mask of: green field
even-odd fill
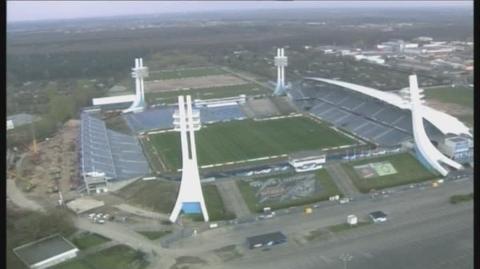
[[[373,189],[377,190],[390,187],[429,180],[434,178],[437,176],[422,166],[422,165],[415,157],[408,153],[402,153],[395,155],[351,162],[349,163],[343,164],[344,169],[349,175],[355,185],[361,192],[366,193]],[[397,173],[389,175],[366,178],[361,178],[357,173],[353,167],[356,166],[371,163],[380,162],[387,161],[391,163],[397,172]]]
[[[429,88],[425,89],[425,95],[427,100],[434,100],[439,101],[444,103],[453,104],[460,106],[465,109],[466,109],[465,114],[455,115],[458,119],[468,125],[473,127],[474,116],[473,109],[473,102],[474,104],[473,95],[473,88],[471,87],[458,86],[454,87],[450,87],[441,87]]]
[[[201,130],[196,133],[196,144],[199,165],[203,165],[235,161],[274,155],[285,154],[301,151],[327,148],[355,143],[355,141],[337,132],[325,125],[317,123],[311,119],[303,117],[296,117],[262,121],[246,120],[234,121],[203,126]],[[175,132],[150,135],[150,144],[154,147],[166,164],[169,170],[179,169],[181,165],[181,155],[179,134]]]
[[[158,80],[177,79],[189,77],[196,77],[214,75],[219,75],[226,74],[226,72],[218,68],[214,67],[206,67],[204,68],[179,69],[175,70],[168,70],[155,72],[150,72],[147,80]]]
[[[176,182],[172,182],[164,180],[154,180],[150,181],[137,181],[120,190],[117,194],[121,197],[125,199],[127,203],[149,210],[166,214],[170,214],[174,206],[178,193],[179,184]],[[211,184],[203,184],[202,188],[209,216],[211,221],[236,218],[234,214],[225,210],[221,197],[216,186]],[[156,236],[159,234],[153,234],[146,232],[144,235],[150,238],[149,236]]]
[[[93,233],[86,232],[81,234],[73,239],[73,243],[81,250],[89,248],[98,245],[111,241],[111,240],[100,235]]]
[[[235,213],[229,212],[225,209],[223,201],[219,193],[217,186],[212,184],[205,184],[207,185],[202,185],[202,189],[207,209],[209,215],[210,221],[227,220],[235,218]]]
[[[164,180],[154,180],[150,181],[138,181],[131,184],[122,189],[116,194],[123,198],[124,198],[126,202],[146,209],[167,214],[171,213],[172,210],[177,197],[179,185],[178,183]]]
[[[176,103],[178,95],[191,95],[193,99],[208,99],[229,97],[236,96],[243,94],[249,96],[270,93],[269,90],[255,84],[244,84],[238,85],[204,88],[176,91],[160,92],[146,93],[146,99],[148,103],[168,103],[166,104]]]
[[[473,193],[468,193],[470,194],[462,194],[452,195],[449,200],[451,204],[456,204],[465,202],[470,201],[474,199]]]
[[[457,86],[455,87],[443,87],[429,88],[425,89],[425,97],[428,101],[428,99],[432,99],[443,102],[457,104],[467,108],[471,108],[473,111],[473,102],[474,104],[473,95],[473,88],[469,87]]]
[[[311,196],[301,199],[294,200],[278,203],[259,203],[256,196],[254,191],[247,181],[239,180],[236,182],[239,189],[245,201],[251,212],[262,212],[264,207],[270,207],[275,210],[278,209],[315,203],[321,201],[327,200],[331,196],[338,195],[342,196],[342,194],[328,173],[324,168],[315,172],[316,179],[322,188],[322,191],[315,193]],[[289,173],[277,177],[285,177],[290,176],[293,174]],[[265,181],[273,177],[265,177]]]
[[[93,254],[91,254],[81,258],[77,258],[58,265],[52,268],[59,269],[104,269],[108,268],[123,269],[142,269],[148,266],[149,262],[145,260],[145,253],[136,250],[124,245],[117,245]]]

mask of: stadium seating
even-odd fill
[[[383,146],[395,146],[406,140],[411,139],[411,116],[409,111],[405,111],[369,97],[342,88],[337,86],[318,83],[306,83],[303,88],[298,88],[289,92],[292,99],[300,108],[311,107],[309,112],[336,126],[344,129],[365,139]],[[432,132],[438,133],[438,130],[429,123]]]
[[[81,168],[82,174],[93,172],[104,172],[108,180],[117,180],[128,179],[144,175],[149,173],[149,167],[137,138],[110,130],[106,128],[105,122],[88,113],[84,112],[81,115],[80,148]]]

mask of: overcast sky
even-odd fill
[[[13,1],[9,0],[7,3],[7,22],[55,19],[65,19],[126,15],[147,14],[154,14],[178,12],[233,10],[272,9],[281,9],[313,7],[349,7],[356,6],[389,7],[452,6],[458,6],[473,7],[473,1],[384,1],[322,1],[314,2],[310,1],[294,2],[258,1],[248,1],[244,2],[236,1],[213,1],[209,2],[203,1],[124,1]]]

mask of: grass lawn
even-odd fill
[[[148,263],[145,259],[145,254],[141,252],[124,245],[118,245],[93,254],[91,254],[85,257],[68,261],[54,267],[56,269],[103,269],[107,268],[124,269],[142,269],[147,267]]]
[[[206,99],[221,98],[228,97],[237,96],[241,94],[250,95],[257,95],[271,92],[269,90],[254,84],[243,84],[241,85],[237,85],[217,87],[204,88],[187,90],[176,91],[160,92],[146,93],[146,97],[147,103],[168,103],[166,104],[176,103],[178,95],[191,95],[193,99]]]
[[[203,68],[192,68],[186,69],[168,70],[156,72],[150,72],[147,80],[158,80],[177,79],[189,77],[197,77],[213,75],[219,75],[226,74],[226,72],[218,68],[214,67],[205,67]]]
[[[428,99],[434,99],[446,103],[451,103],[460,105],[464,107],[473,109],[473,88],[469,87],[455,86],[457,87],[441,87],[425,89],[425,97],[428,101]]]
[[[173,231],[168,230],[166,231],[136,231],[140,234],[141,234],[151,240],[155,240],[160,238],[166,235],[171,233]]]
[[[235,161],[296,152],[306,150],[312,150],[352,144],[356,142],[325,125],[320,124],[306,117],[295,117],[263,121],[244,120],[220,123],[204,126],[196,134],[196,144],[199,165],[203,165]],[[169,170],[174,170],[181,167],[181,152],[179,134],[171,132],[151,135],[150,141],[166,164]]]
[[[425,168],[415,157],[408,153],[397,154],[389,156],[357,161],[343,164],[344,169],[349,175],[355,185],[363,193],[369,192],[372,188],[376,190],[395,186],[424,181],[432,179],[436,177],[436,175]],[[354,169],[353,167],[359,165],[378,162],[382,162],[383,161],[389,161],[393,166],[397,172],[396,174],[367,178],[361,178]]]
[[[469,201],[473,200],[474,196],[473,197],[473,193],[468,193],[470,194],[466,194],[452,195],[449,200],[451,204],[455,204]]]
[[[335,195],[342,195],[338,188],[331,178],[327,171],[324,168],[315,172],[316,178],[322,189],[322,191],[313,194],[312,196],[301,199],[278,203],[258,203],[258,201],[254,191],[247,181],[243,180],[238,180],[237,184],[242,195],[247,205],[252,212],[262,212],[264,207],[271,207],[273,210],[314,203],[321,201],[328,200],[329,197]],[[294,175],[289,173],[277,177],[284,177]],[[271,178],[273,177],[265,177],[265,181]]]
[[[93,233],[86,232],[81,234],[73,239],[73,243],[81,250],[87,249],[93,246],[99,245],[107,242],[112,241],[108,238],[106,238],[100,235]]]
[[[177,197],[179,185],[179,183],[162,180],[142,181],[140,180],[133,183],[120,190],[117,194],[126,200],[126,202],[149,210],[169,214],[172,210]]]
[[[207,209],[209,215],[210,221],[227,220],[235,218],[235,214],[226,210],[222,199],[218,190],[217,186],[212,184],[207,184],[202,186],[202,189]]]

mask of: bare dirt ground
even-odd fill
[[[37,156],[32,152],[27,153],[25,159],[17,170],[16,184],[22,191],[26,191],[25,196],[30,198],[46,206],[52,206],[57,204],[59,197],[58,190],[62,193],[64,200],[72,199],[79,195],[70,189],[78,182],[73,181],[78,173],[78,165],[77,155],[75,150],[77,137],[79,129],[79,120],[69,120],[56,135],[48,139],[37,144]]]
[[[264,98],[262,99],[251,99],[247,100],[246,104],[243,105],[244,110],[248,111],[247,115],[254,118],[260,118],[272,116],[282,114],[278,110],[275,104],[268,98]]]
[[[145,81],[145,87],[148,92],[157,92],[177,90],[184,89],[193,89],[213,87],[217,87],[238,85],[245,84],[244,80],[234,76],[230,75],[210,75],[212,76],[193,77],[178,79],[159,80],[153,81]]]

